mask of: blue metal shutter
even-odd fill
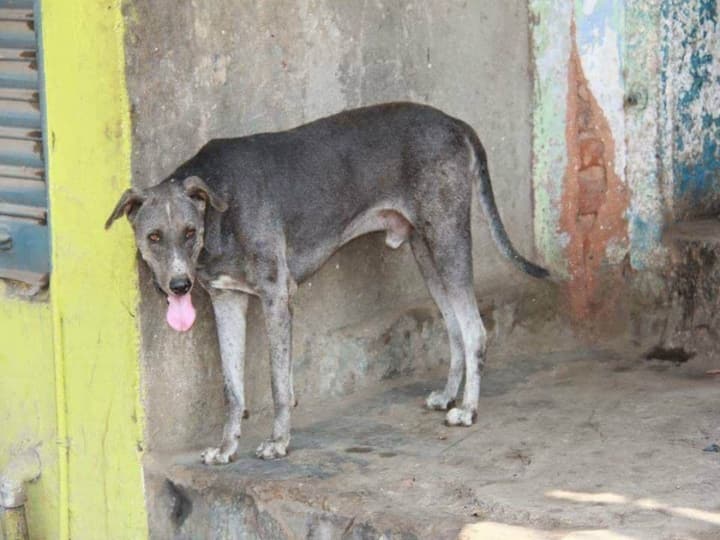
[[[0,278],[8,278],[35,285],[47,283],[50,268],[49,237],[47,221],[47,191],[44,160],[43,129],[39,41],[39,0],[0,0]]]

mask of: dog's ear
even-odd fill
[[[185,189],[185,193],[191,198],[201,200],[207,203],[209,202],[214,209],[220,212],[225,212],[228,207],[227,203],[214,193],[205,183],[202,179],[196,176],[192,176],[185,179],[183,183]]]
[[[145,199],[141,193],[133,188],[130,188],[123,193],[113,211],[105,223],[105,229],[109,229],[113,222],[125,214],[131,221],[140,205],[141,206]]]

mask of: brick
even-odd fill
[[[606,172],[603,166],[593,166],[578,172],[578,215],[596,214],[604,203],[607,186],[606,179]]]
[[[602,141],[597,138],[583,138],[580,142],[580,151],[581,165],[582,169],[593,166],[603,165],[605,147]]]

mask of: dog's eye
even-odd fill
[[[161,236],[159,232],[154,232],[148,235],[148,237],[149,241],[155,243],[159,242],[161,238]]]
[[[194,238],[196,234],[196,230],[192,228],[188,228],[185,233],[185,238],[189,240]]]

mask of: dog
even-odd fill
[[[394,250],[408,242],[431,296],[440,310],[448,332],[451,356],[446,387],[427,396],[426,407],[446,411],[446,425],[470,426],[477,415],[481,371],[485,361],[486,335],[474,294],[470,228],[472,191],[475,187],[498,249],[522,271],[540,279],[549,276],[546,270],[522,257],[510,243],[496,207],[484,149],[474,130],[467,124],[432,107],[410,103],[390,103],[349,110],[286,131],[212,140],[156,186],[143,190],[127,189],[105,223],[106,229],[123,214],[130,220],[140,254],[152,272],[157,287],[167,296],[167,323],[177,331],[189,331],[196,317],[189,292],[197,282],[209,294],[215,315],[229,409],[220,446],[206,449],[201,455],[205,464],[224,464],[235,458],[245,407],[243,378],[248,297],[258,296],[264,312],[271,356],[274,415],[272,435],[257,448],[256,456],[265,460],[285,456],[290,442],[291,409],[294,404],[291,355],[292,299],[298,285],[316,271],[336,250],[353,239],[372,232],[385,231],[385,244]],[[454,404],[464,375],[465,383],[461,405]]]

